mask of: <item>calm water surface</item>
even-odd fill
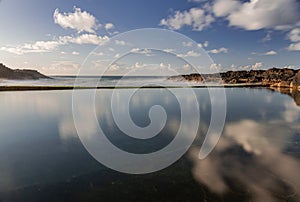
[[[293,201],[300,201],[300,109],[291,97],[264,89],[245,89],[226,89],[227,99],[227,114],[225,127],[219,142],[211,154],[204,160],[198,160],[198,154],[210,120],[210,100],[206,89],[195,89],[199,104],[201,121],[196,140],[188,152],[172,166],[158,172],[142,175],[132,175],[120,173],[107,168],[93,159],[85,149],[78,137],[74,125],[72,113],[72,91],[0,92],[0,201],[206,201],[280,201],[284,200]],[[130,104],[131,119],[138,125],[145,128],[149,123],[148,112],[150,107],[158,104],[164,107],[168,116],[166,125],[158,136],[149,140],[136,140],[124,135],[118,128],[114,122],[111,114],[110,103],[111,90],[97,90],[95,107],[99,123],[107,135],[108,139],[123,150],[135,153],[144,153],[156,151],[162,148],[172,141],[180,123],[180,112],[178,103],[173,95],[166,89],[141,89],[133,98]],[[121,95],[126,89],[114,90]],[[190,96],[186,96],[187,103]],[[177,89],[178,92],[186,89]]]

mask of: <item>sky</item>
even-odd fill
[[[97,65],[105,67],[110,64],[109,62],[121,56],[120,52],[125,49],[135,54],[142,54],[154,57],[158,54],[149,54],[152,50],[136,50],[126,38],[118,37],[119,35],[136,29],[153,28],[167,29],[181,34],[191,39],[193,44],[183,41],[181,51],[187,50],[179,54],[172,48],[164,49],[165,53],[175,51],[177,56],[196,60],[201,54],[193,50],[183,48],[195,46],[207,52],[212,60],[213,66],[220,71],[235,70],[265,69],[273,67],[300,68],[300,0],[162,0],[153,0],[149,1],[141,0],[105,0],[0,0],[0,62],[11,68],[30,69],[36,69],[47,75],[76,75],[92,51],[93,58],[97,57]],[[134,56],[128,57],[130,68],[144,68],[148,65],[157,63],[158,68],[169,67],[180,64],[165,56],[164,62],[155,61],[150,63],[145,57],[141,57],[145,61],[134,61]],[[121,74],[125,64],[117,66],[115,62],[114,71],[110,74]],[[171,62],[165,61],[166,57]]]

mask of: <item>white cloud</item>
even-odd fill
[[[213,10],[214,14],[218,17],[221,17],[226,16],[236,10],[241,6],[241,3],[239,1],[231,0],[217,0],[213,6]]]
[[[202,44],[203,43],[199,43],[198,42],[197,47],[201,48],[204,47],[208,47],[209,43],[210,42],[206,41]],[[194,43],[193,45],[193,42],[189,42],[191,41],[187,42],[183,41],[182,44],[184,47],[193,47]]]
[[[300,51],[300,28],[295,28],[289,32],[287,36],[290,41],[293,42],[295,43],[291,43],[288,48],[288,50],[293,51]]]
[[[53,68],[57,68],[55,67],[62,68],[66,68],[79,69],[80,64],[79,66],[79,64],[72,61],[57,61],[50,66]]]
[[[208,41],[205,41],[203,45],[205,46],[203,47],[208,47],[209,43]]]
[[[261,68],[263,64],[260,62],[258,62],[251,66],[252,69],[257,69]]]
[[[167,19],[163,19],[160,21],[160,25],[165,26],[166,26],[171,29],[175,30],[179,30],[180,29],[184,26],[192,26],[194,30],[196,30],[200,31],[209,26],[214,20],[213,16],[209,13],[207,13],[204,9],[198,8],[191,8],[190,10],[181,12],[177,10],[173,16],[169,16]]]
[[[105,29],[108,30],[115,28],[113,27],[115,26],[111,23],[106,23],[105,25]]]
[[[46,41],[39,41],[32,43],[26,43],[22,45],[19,45],[15,47],[1,47],[0,50],[20,55],[28,53],[40,53],[51,52],[55,50],[60,46],[70,44],[68,43],[83,44],[102,45],[108,41],[109,41],[109,37],[105,36],[101,37],[94,34],[83,34],[76,37],[70,36],[62,36],[57,39],[58,40]],[[66,52],[61,52],[62,55]]]
[[[133,67],[138,68],[144,67],[148,65],[147,64],[136,62]]]
[[[70,54],[75,55],[79,55],[80,53],[76,51],[74,51],[70,53],[63,51],[61,51],[60,54],[65,55]]]
[[[78,71],[80,66],[81,65],[72,61],[54,61],[51,65],[46,67],[42,67],[43,72],[44,72],[50,75],[72,75]]]
[[[300,51],[300,42],[296,43],[289,44],[291,45],[288,47],[288,50],[293,51]]]
[[[124,46],[126,45],[126,42],[121,40],[115,40],[115,44],[117,45]]]
[[[203,48],[203,45],[200,43],[198,43],[197,46],[199,48]]]
[[[73,50],[72,55],[79,55],[81,53],[74,51]]]
[[[210,67],[211,70],[219,70],[217,71],[226,70],[232,70],[234,71],[243,70],[260,69],[263,65],[263,63],[259,62],[254,63],[256,64],[250,65],[240,66],[233,64],[229,67],[228,65],[228,67],[224,66],[221,64],[212,64]]]
[[[169,53],[171,53],[175,51],[175,49],[165,49],[162,51]]]
[[[292,65],[285,65],[287,66],[278,67],[282,69],[288,68],[286,69],[299,69],[299,67]]]
[[[153,54],[151,50],[149,49],[144,49],[134,48],[129,52],[140,54],[142,54],[146,56],[153,56]]]
[[[200,31],[209,26],[215,21],[215,18],[226,18],[229,22],[229,26],[233,26],[248,30],[272,29],[279,30],[288,30],[300,24],[300,3],[296,0],[250,0],[246,1],[234,0],[216,0],[206,3],[201,7],[196,7],[183,11],[175,11],[174,14],[161,20],[159,24],[174,30],[178,30],[185,26],[189,26],[196,30]],[[270,40],[271,36],[269,32],[263,42]],[[196,0],[189,0],[194,1]]]
[[[273,29],[279,28],[283,26],[288,26],[296,24],[300,17],[299,9],[299,5],[296,0],[251,0],[242,4],[238,3],[234,0],[225,0],[230,3],[226,5],[231,5],[222,9],[222,8],[217,6],[222,2],[217,0],[214,6],[214,11],[215,15],[220,16],[226,16],[229,21],[229,25],[232,26],[240,27],[247,30],[257,30],[266,28]]]
[[[188,53],[182,54],[177,54],[177,57],[183,58],[186,57],[197,57],[201,56],[201,53],[196,52],[192,50],[190,51],[186,52]]]
[[[197,3],[209,1],[207,0],[188,0],[188,2],[196,2]]]
[[[56,49],[57,48],[64,43],[60,41],[38,41],[34,43],[31,43],[33,44],[28,43],[14,47],[1,47],[0,50],[20,55],[27,53],[40,53],[49,52]]]
[[[292,30],[291,30],[289,34],[288,35],[289,40],[293,42],[299,42],[300,40],[300,28],[296,28]]]
[[[20,55],[24,54],[24,51],[21,49],[17,47],[1,47],[0,50],[3,51],[4,51],[15,54]]]
[[[277,52],[273,50],[272,50],[270,51],[269,51],[263,54],[264,55],[268,56],[273,55],[277,55]]]
[[[105,54],[102,52],[92,52],[92,55],[100,56],[104,56]]]
[[[28,44],[28,43],[24,45],[24,48],[36,50],[52,50],[56,48],[63,43],[56,41],[38,41],[33,44]]]
[[[197,52],[193,51],[188,51],[186,55],[186,57],[199,57],[201,54]]]
[[[185,70],[191,70],[192,69],[190,65],[189,64],[185,64],[181,67]]]
[[[97,22],[95,17],[89,13],[85,11],[82,12],[80,8],[78,8],[74,7],[74,12],[72,13],[61,13],[60,14],[59,9],[56,9],[53,15],[54,21],[57,24],[64,28],[69,28],[77,30],[79,33],[85,31],[91,33],[95,33],[95,29],[101,25],[97,25]]]
[[[197,45],[199,48],[208,47],[209,43],[210,42],[206,41],[202,44],[203,43],[198,43]]]
[[[260,69],[263,65],[264,64],[260,62],[256,62],[256,63],[252,65],[240,66],[239,65],[238,70],[247,70],[256,69]]]
[[[210,69],[214,71],[221,71],[223,68],[224,67],[220,64],[214,64],[216,63],[212,64],[211,63]]]
[[[59,37],[59,40],[66,44],[67,43],[85,44],[102,45],[110,40],[108,36],[104,36],[102,37],[95,34],[83,34],[76,37],[71,36],[67,36]]]
[[[193,45],[193,43],[191,42],[187,42],[183,41],[182,44],[184,47],[192,47]]]
[[[214,49],[207,51],[210,53],[215,54],[224,53],[228,53],[228,49],[223,47],[222,47],[218,49]]]
[[[93,67],[97,68],[95,69],[103,68],[103,69],[108,67],[110,65],[111,61],[112,60],[102,59],[100,60],[93,61],[91,62],[93,65]]]
[[[114,63],[108,66],[110,67],[107,69],[107,72],[111,72],[120,70],[121,67],[116,63]]]
[[[74,13],[60,13],[58,9],[56,9],[53,15],[54,20],[56,24],[58,24],[64,28],[69,28],[77,30],[79,33],[84,31],[87,32],[91,32],[88,34],[83,34],[76,36],[61,36],[56,39],[48,41],[38,41],[31,43],[27,43],[13,47],[5,46],[0,48],[0,50],[20,55],[27,53],[39,53],[50,52],[57,49],[60,45],[66,45],[70,43],[81,44],[85,44],[102,45],[109,40],[109,36],[99,36],[95,34],[95,29],[101,25],[97,25],[95,17],[85,11],[82,12],[80,8],[74,7]],[[112,28],[113,24],[109,23],[105,25],[108,28]],[[72,55],[77,54],[77,52],[73,52]],[[63,51],[61,54],[65,54]]]
[[[160,63],[159,66],[161,68],[171,68],[171,64],[167,63],[169,64]]]

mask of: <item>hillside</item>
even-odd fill
[[[18,69],[14,70],[7,67],[1,63],[0,64],[0,79],[20,80],[33,80],[42,79],[46,79],[50,78],[42,74],[35,70],[24,70]]]

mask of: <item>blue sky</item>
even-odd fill
[[[154,0],[150,1],[138,0],[125,1],[117,0],[106,1],[98,0],[1,0],[0,5],[0,61],[10,67],[15,68],[33,68],[47,74],[76,74],[80,66],[91,51],[96,47],[101,50],[101,46],[118,34],[135,29],[148,28],[160,28],[173,30],[189,37],[207,51],[220,71],[225,71],[231,69],[264,69],[272,67],[285,67],[300,68],[299,58],[300,54],[300,6],[297,0],[179,0]],[[120,46],[126,45],[126,41],[119,41]],[[116,48],[114,56],[117,56],[118,49]]]

